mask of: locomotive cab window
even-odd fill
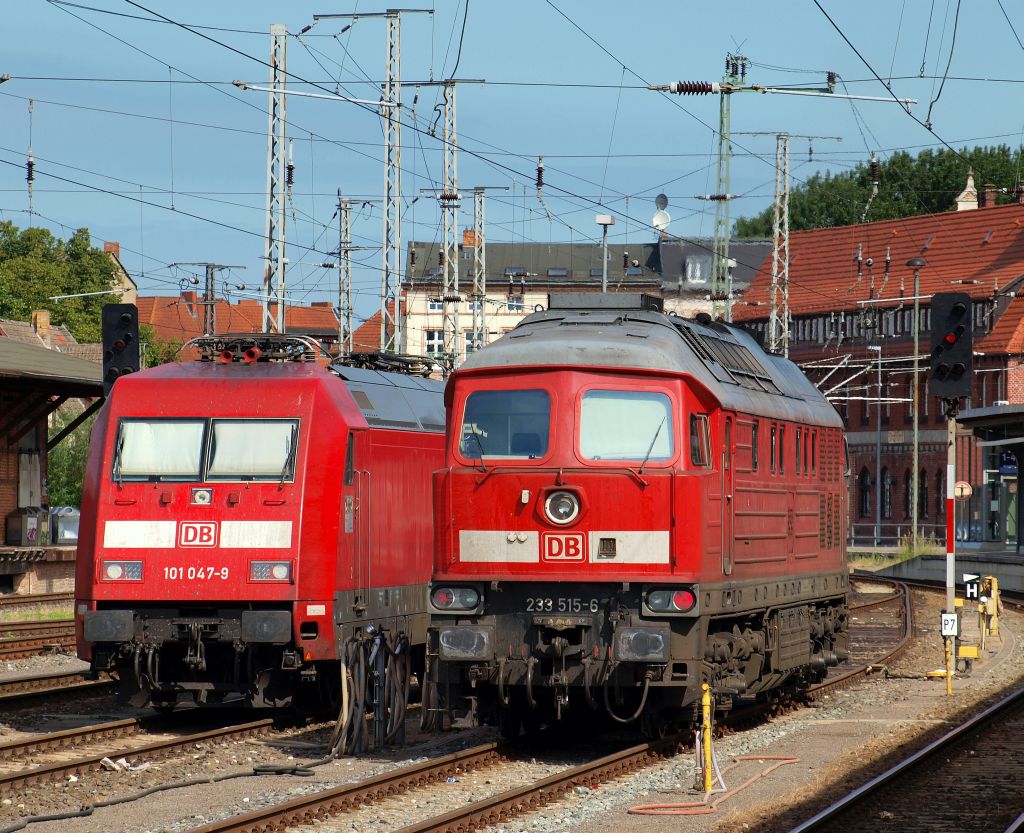
[[[471,393],[466,401],[460,433],[459,452],[464,459],[477,460],[496,458],[529,460],[543,457],[548,453],[549,442],[551,399],[546,390],[482,390]]]
[[[690,414],[690,453],[692,466],[709,467],[711,461],[709,431],[707,414]]]
[[[206,420],[191,420],[123,419],[120,425],[114,452],[112,475],[116,481],[200,480],[203,445]]]
[[[294,475],[295,458],[299,423],[295,420],[214,420],[212,423],[208,472],[208,479],[249,480],[291,480]]]
[[[583,394],[580,418],[580,452],[586,460],[628,460],[661,461],[670,459],[674,454],[673,425],[671,401],[665,393],[633,391],[591,390]]]

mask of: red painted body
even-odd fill
[[[290,611],[293,628],[287,648],[299,654],[300,666],[335,660],[343,630],[360,616],[352,611],[378,588],[422,587],[429,579],[431,560],[430,476],[442,461],[441,433],[370,427],[342,378],[314,363],[235,363],[195,362],[166,365],[119,379],[94,426],[85,478],[76,577],[80,657],[91,660],[94,646],[83,639],[81,623],[86,610],[165,608],[184,611],[258,608]],[[113,469],[114,447],[123,418],[298,419],[293,476],[280,481],[117,481]],[[289,561],[292,571],[288,581],[251,581],[250,561]],[[141,581],[107,580],[102,567],[106,560],[142,560]],[[196,505],[191,494],[197,488],[213,490],[208,505]],[[341,598],[357,600],[345,610],[335,609]]]
[[[757,417],[722,409],[696,380],[663,374],[623,374],[612,367],[604,371],[548,368],[459,373],[447,390],[446,401],[451,416],[446,469],[435,477],[437,581],[514,579],[542,581],[608,580],[612,581],[697,582],[791,576],[800,572],[841,569],[844,563],[844,540],[837,515],[844,495],[841,430]],[[638,463],[590,461],[579,450],[579,407],[582,394],[591,388],[666,392],[676,415],[674,452],[671,459],[647,462],[641,475]],[[472,391],[502,389],[546,389],[552,398],[552,428],[548,454],[538,459],[487,462],[492,472],[482,471],[478,462],[460,453],[457,424]],[[668,531],[670,556],[662,563],[603,563],[589,559],[548,559],[542,536],[604,531]],[[539,533],[540,559],[530,563],[466,563],[460,560],[459,531],[506,529]],[[577,522],[564,528],[551,524],[542,514],[545,494],[570,485],[578,490],[583,508]],[[693,466],[685,441],[684,417],[694,411],[709,414],[711,458],[709,466]],[[764,449],[773,425],[785,430],[784,466],[773,469]],[[751,435],[756,420],[762,445],[757,471],[752,470]],[[808,450],[797,473],[795,439],[798,429]],[[835,518],[835,528],[822,538],[819,507],[826,506],[823,516]],[[725,449],[725,420],[732,422],[729,455]],[[522,490],[530,491],[529,502],[521,503]]]

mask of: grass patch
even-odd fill
[[[22,621],[51,621],[73,618],[73,607],[52,608],[48,606],[44,609],[43,605],[25,606],[18,605],[10,609],[0,609],[0,623]]]

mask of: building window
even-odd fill
[[[442,353],[444,343],[442,330],[426,330],[425,351],[427,355],[438,355]]]
[[[936,497],[936,518],[943,518],[945,514],[946,502],[944,474],[942,470],[936,471],[936,487],[935,491]]]
[[[511,277],[520,275],[524,275],[526,271],[525,267],[519,266],[511,266],[505,268],[503,274]]]
[[[479,312],[481,309],[481,300],[471,300],[467,302],[467,311],[470,313]]]
[[[919,479],[919,499],[918,510],[920,518],[929,518],[928,501],[928,484],[926,471],[921,471]]]
[[[524,313],[524,301],[523,296],[518,295],[516,296],[509,296],[506,303],[507,311],[510,313]]]
[[[906,469],[904,476],[905,481],[904,492],[904,513],[906,518],[910,518],[912,514],[912,476],[910,471]]]
[[[547,277],[569,277],[569,271],[567,268],[557,267],[552,267],[547,270]]]
[[[468,329],[463,331],[465,348],[465,353],[467,357],[478,350],[481,345],[478,344],[474,331]]]
[[[869,472],[866,467],[861,470],[858,480],[859,512],[861,518],[866,518],[871,516],[872,512],[871,478]]]
[[[892,488],[893,482],[886,468],[883,468],[881,477],[882,517],[888,519],[892,519]]]
[[[703,260],[700,258],[687,258],[685,269],[685,276],[688,283],[695,284],[705,284],[707,281],[707,270],[702,267]]]
[[[427,300],[427,312],[443,312],[444,308],[444,305],[442,300],[438,298],[432,298]]]

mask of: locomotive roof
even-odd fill
[[[167,363],[126,377],[131,385],[164,379],[177,382],[189,380],[268,383],[275,381],[321,383],[341,380],[370,427],[436,432],[444,432],[445,414],[443,402],[443,383],[434,380],[414,377],[405,374],[353,368],[334,365],[326,369],[313,362],[258,362],[250,365],[243,362],[223,363],[205,361]]]
[[[793,362],[764,352],[748,332],[720,322],[706,324],[643,309],[550,309],[527,316],[515,329],[466,360],[460,370],[496,369],[529,366],[569,366],[648,370],[689,375],[706,387],[724,407],[761,416],[842,428],[841,416]]]

